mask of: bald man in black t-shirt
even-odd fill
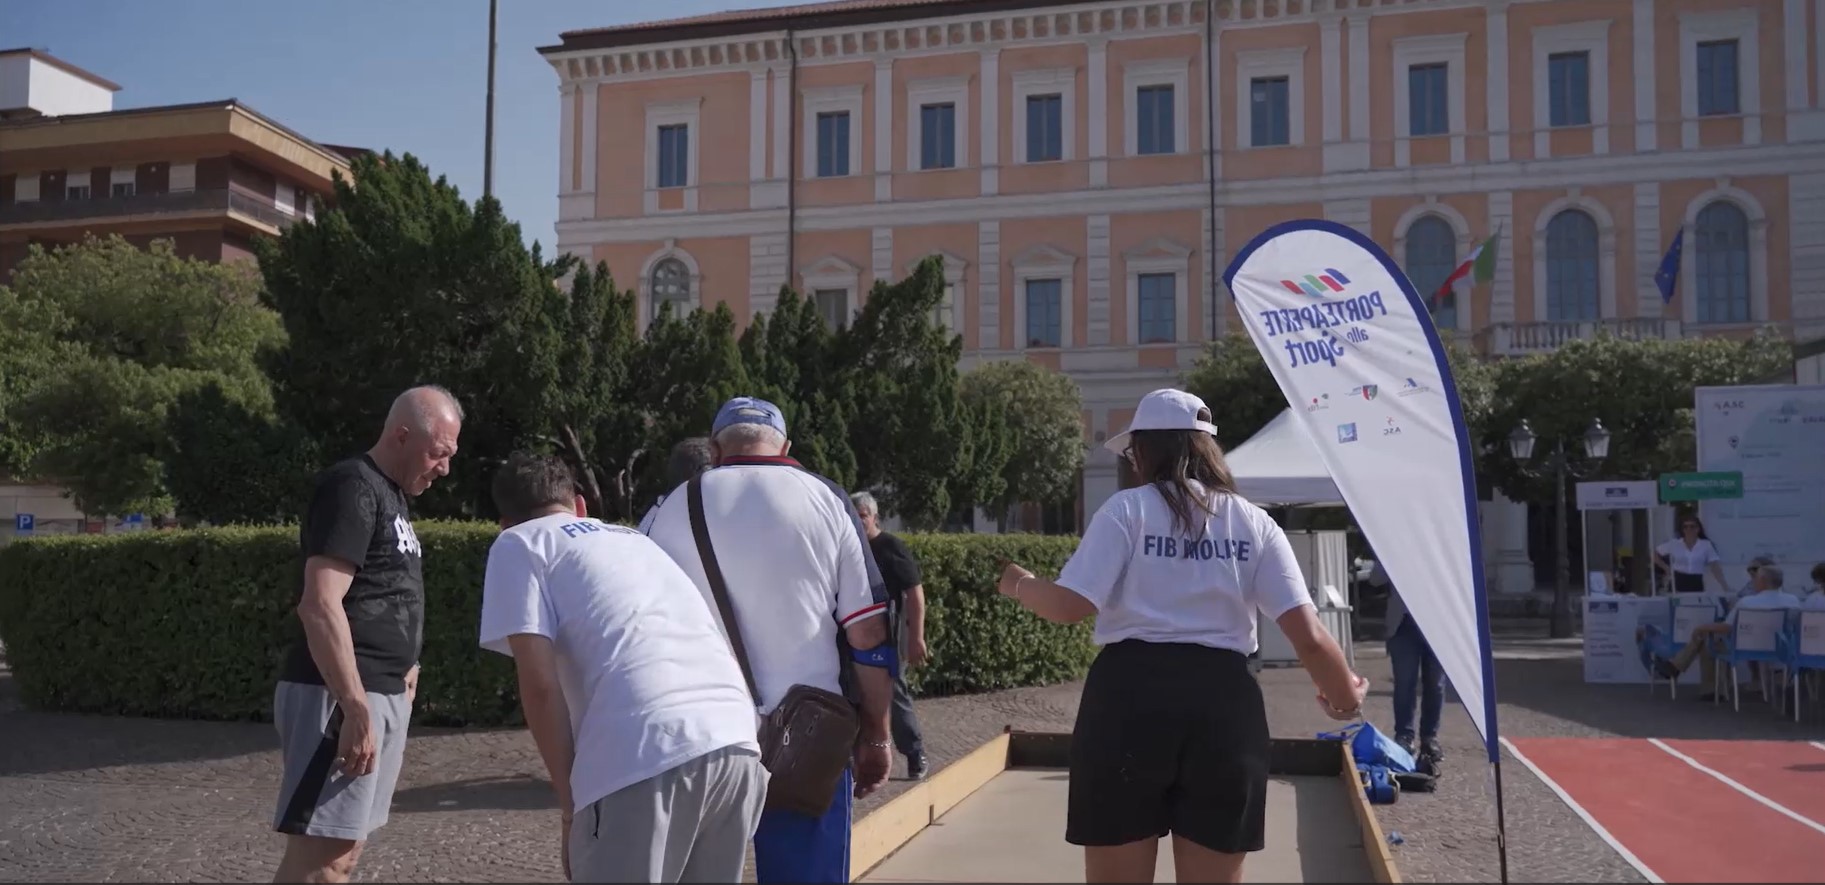
[[[425,606],[420,544],[410,522],[409,502],[448,472],[464,417],[459,402],[440,387],[417,387],[396,398],[380,439],[368,452],[333,465],[321,473],[301,522],[302,583],[297,610],[298,635],[284,660],[275,693],[274,720],[280,736],[284,775],[273,827],[288,837],[275,881],[348,881],[367,836],[385,823],[401,764],[423,642]]]

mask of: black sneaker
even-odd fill
[[[923,780],[928,772],[928,761],[924,753],[908,754],[907,761],[907,776],[909,780],[916,781]]]
[[[1395,743],[1404,750],[1411,756],[1417,757],[1416,746],[1414,736],[1402,734],[1395,737]]]
[[[1656,658],[1654,668],[1657,675],[1662,679],[1673,680],[1677,679],[1681,674],[1679,669],[1674,665],[1672,661],[1664,658]]]
[[[1428,738],[1422,741],[1419,757],[1441,762],[1445,758],[1445,754],[1437,738]]]

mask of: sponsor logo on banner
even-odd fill
[[[1328,402],[1330,398],[1329,394],[1324,394],[1310,399],[1305,408],[1308,413],[1329,409]]]
[[[1337,425],[1337,430],[1338,442],[1341,444],[1355,442],[1358,438],[1357,428],[1355,423],[1346,423]]]
[[[1397,423],[1396,419],[1390,416],[1386,420],[1386,425],[1381,432],[1384,437],[1398,435],[1402,433],[1402,427]]]
[[[1365,385],[1353,389],[1351,392],[1352,397],[1359,396],[1366,401],[1375,399],[1379,393],[1379,389],[1378,385]]]
[[[1304,274],[1302,280],[1281,279],[1279,283],[1289,291],[1319,299],[1319,303],[1292,308],[1274,308],[1258,312],[1268,338],[1286,339],[1274,342],[1284,353],[1289,365],[1295,369],[1319,365],[1337,366],[1347,349],[1346,340],[1356,344],[1368,340],[1369,334],[1362,326],[1388,316],[1388,309],[1379,290],[1357,295],[1349,294],[1350,278],[1328,267],[1323,274]],[[1340,327],[1348,327],[1341,337],[1335,330]],[[1332,295],[1342,296],[1333,300],[1326,300]]]
[[[1318,298],[1324,297],[1326,291],[1342,292],[1350,280],[1341,273],[1332,269],[1326,269],[1322,275],[1305,275],[1300,281],[1282,280],[1282,284],[1292,292]]]
[[[1430,392],[1432,388],[1415,380],[1414,378],[1409,377],[1405,378],[1401,389],[1397,392],[1397,396],[1404,397]]]
[[[1718,411],[1730,411],[1744,408],[1745,404],[1745,400],[1719,400],[1714,403],[1714,409]]]

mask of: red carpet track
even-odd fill
[[[1626,849],[1663,880],[1670,883],[1739,882],[1819,882],[1825,878],[1825,835],[1789,818],[1642,739],[1523,738],[1510,742]],[[1786,760],[1788,751],[1769,752],[1762,742],[1728,742],[1705,751],[1733,758],[1758,756]],[[1681,750],[1706,765],[1713,758]],[[1718,769],[1731,777],[1741,765]],[[1799,747],[1825,757],[1824,753],[1800,743]]]

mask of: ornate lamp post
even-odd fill
[[[1555,439],[1551,453],[1537,466],[1532,463],[1537,438],[1524,419],[1512,432],[1507,439],[1510,455],[1522,473],[1533,478],[1552,477],[1555,492],[1554,547],[1555,554],[1554,589],[1550,621],[1550,635],[1554,638],[1567,638],[1572,632],[1570,593],[1569,552],[1567,542],[1568,520],[1566,487],[1568,478],[1582,479],[1594,473],[1607,456],[1611,434],[1594,418],[1581,440],[1582,458],[1569,453],[1563,439]]]

